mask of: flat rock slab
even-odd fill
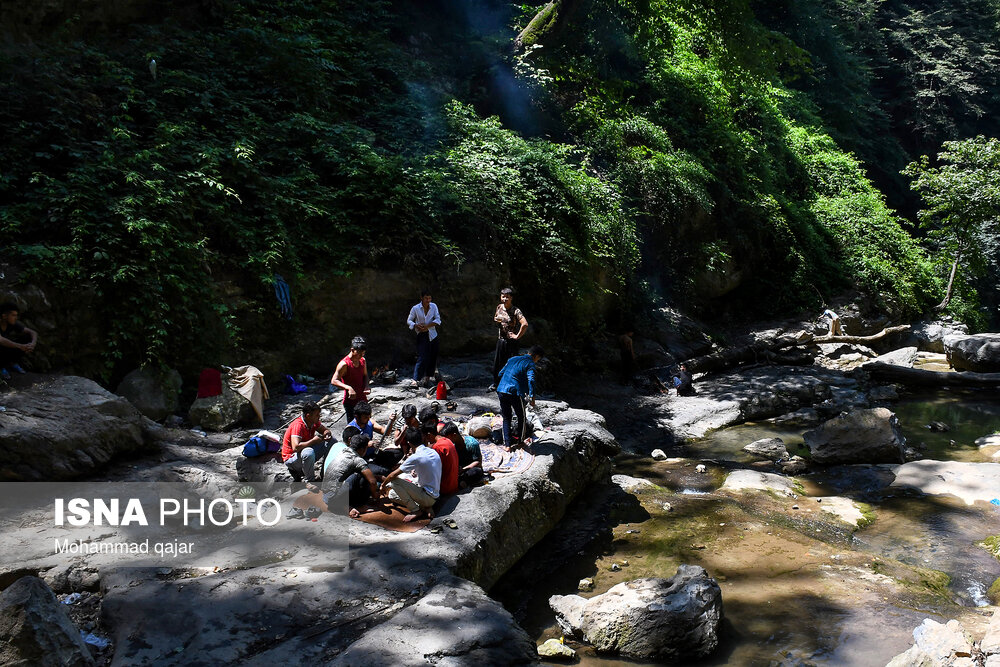
[[[3,397],[6,411],[0,414],[0,451],[4,452],[0,465],[0,481],[56,481],[72,479],[93,473],[118,456],[138,454],[149,449],[150,439],[144,429],[145,418],[127,400],[104,389],[91,380],[73,376],[60,376],[45,379],[28,387],[10,391]]]
[[[894,468],[895,479],[890,486],[915,488],[927,495],[953,495],[972,505],[976,501],[990,501],[1000,496],[1000,463],[981,463],[946,461],[922,460],[904,464]]]
[[[854,526],[858,526],[865,518],[864,514],[852,500],[848,498],[836,496],[831,496],[827,497],[818,497],[813,499],[817,501],[820,510],[833,515],[850,525]]]
[[[789,496],[795,495],[795,486],[793,480],[782,475],[760,472],[752,470],[737,470],[730,474],[722,486],[721,490],[737,491],[752,490],[772,491]]]

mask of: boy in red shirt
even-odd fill
[[[294,480],[299,482],[304,478],[310,491],[318,491],[319,487],[315,485],[315,462],[325,456],[332,433],[320,421],[320,408],[316,403],[308,402],[302,406],[302,415],[294,420],[284,434],[281,455]]]
[[[438,434],[438,423],[436,417],[426,419],[422,422],[421,429],[425,444],[433,449],[441,457],[442,467],[440,490],[441,495],[457,493],[458,489],[459,463],[458,454],[454,444],[451,440]]]

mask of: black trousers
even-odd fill
[[[493,370],[493,384],[496,385],[499,381],[499,372],[511,357],[516,355],[518,348],[518,341],[509,339],[499,338],[497,342],[494,359]]]

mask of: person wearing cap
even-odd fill
[[[512,357],[500,371],[500,379],[496,389],[500,404],[503,421],[502,431],[505,451],[511,451],[514,447],[511,434],[512,412],[516,413],[518,418],[518,430],[523,432],[526,421],[524,402],[522,397],[527,397],[532,407],[536,406],[534,400],[536,364],[544,354],[543,349],[538,345],[531,347],[528,354]],[[526,443],[519,442],[517,446],[521,446]]]
[[[441,318],[437,305],[432,302],[430,290],[425,288],[421,293],[421,301],[412,307],[407,318],[408,328],[416,333],[417,359],[414,369],[412,381],[414,387],[420,382],[426,383],[436,370],[439,342],[437,327],[441,325]]]
[[[513,289],[508,287],[501,290],[500,295],[500,302],[495,312],[494,321],[499,325],[498,338],[495,352],[493,368],[493,383],[489,391],[495,390],[499,380],[500,371],[511,357],[515,355],[518,350],[518,340],[522,338],[528,329],[528,322],[520,310],[513,306]]]
[[[344,389],[343,404],[348,422],[353,421],[355,407],[360,402],[365,399],[370,392],[368,385],[369,379],[365,360],[366,348],[366,342],[363,337],[357,336],[352,340],[350,352],[339,362],[331,379],[330,391],[334,392],[338,389]]]

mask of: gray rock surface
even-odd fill
[[[72,479],[95,472],[117,456],[138,454],[149,449],[150,439],[144,429],[144,418],[128,401],[105,390],[91,380],[72,376],[45,378],[28,388],[11,390],[4,395],[5,412],[0,415],[0,450],[4,452],[0,466],[0,481],[52,481]]]
[[[149,369],[136,369],[128,374],[117,387],[116,393],[125,398],[145,416],[155,421],[161,421],[178,410],[182,379],[176,370],[172,369],[163,374]]]
[[[221,394],[217,396],[196,399],[189,409],[188,416],[190,422],[207,430],[216,431],[224,431],[238,424],[248,422],[254,418],[254,412],[251,403],[244,397],[230,388],[224,381]]]
[[[782,473],[786,475],[797,475],[805,473],[809,469],[808,462],[803,458],[797,455],[791,457],[788,461],[782,462],[780,465]]]
[[[911,326],[911,336],[915,345],[922,351],[937,353],[945,353],[944,341],[945,337],[953,335],[968,335],[968,327],[964,324],[942,320],[920,322]]]
[[[989,502],[1000,495],[1000,464],[950,461],[920,460],[903,464],[894,469],[895,478],[890,486],[914,488],[928,495],[954,495],[969,504],[979,501]]]
[[[783,426],[809,426],[817,424],[822,420],[819,414],[814,408],[809,407],[800,409],[774,418],[773,421],[776,425]]]
[[[982,333],[974,335],[954,335],[945,337],[945,351],[949,362],[955,369],[986,373],[1000,372],[1000,333]]]
[[[793,480],[779,474],[759,472],[754,470],[736,470],[729,474],[720,490],[739,491],[749,489],[771,491],[788,496],[795,496],[795,488]]]
[[[912,368],[917,357],[918,347],[904,347],[881,355],[871,360],[871,363],[882,363]]]
[[[804,442],[810,450],[812,462],[825,465],[840,463],[900,463],[904,461],[905,439],[900,431],[898,420],[892,412],[884,407],[854,411],[829,420],[816,429],[803,433]]]
[[[750,443],[744,446],[742,450],[754,455],[774,461],[780,461],[788,458],[788,453],[784,443],[779,437],[761,439]]]
[[[885,667],[973,667],[975,663],[971,660],[972,648],[972,641],[959,621],[951,620],[946,625],[926,618],[923,623],[913,631],[915,643],[910,649],[892,659]]]
[[[93,660],[77,629],[73,624],[51,590],[37,577],[26,576],[17,580],[0,594],[0,664],[45,667],[80,667],[92,665]]]
[[[451,667],[479,664],[514,665],[536,664],[537,660],[534,642],[514,621],[512,616],[497,602],[488,597],[482,589],[468,581],[453,578],[431,589],[424,597],[346,648],[330,665],[357,667],[393,665],[420,667],[430,664]]]
[[[899,393],[894,385],[882,385],[880,386],[873,387],[868,391],[869,397],[872,401],[895,401],[899,399]]]
[[[990,447],[1000,446],[1000,434],[992,434],[978,438],[975,443],[979,449]]]
[[[588,600],[576,595],[552,596],[549,602],[563,631],[582,638],[602,653],[613,653],[637,659],[670,660],[697,658],[709,655],[718,645],[718,625],[723,613],[721,591],[717,583],[699,566],[681,565],[672,579],[646,578],[618,584],[605,593]]]

